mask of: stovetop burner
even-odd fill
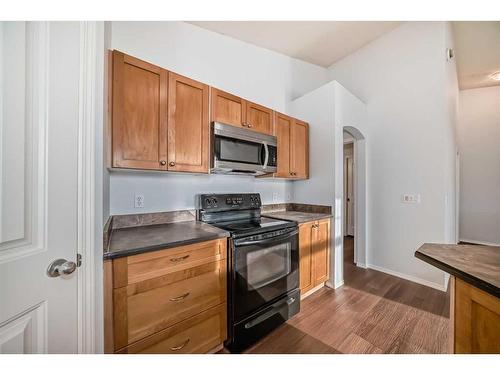
[[[267,232],[296,226],[296,222],[261,217],[261,201],[260,194],[256,193],[248,193],[244,194],[202,194],[197,197],[197,219],[204,222],[230,232],[233,238]]]
[[[240,237],[244,235],[248,235],[286,228],[295,226],[296,224],[293,222],[263,217],[251,220],[242,220],[230,221],[211,223],[210,224],[227,231],[231,233],[233,237]]]

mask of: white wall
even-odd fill
[[[464,241],[492,243],[500,247],[500,148],[499,144],[500,136],[500,86],[465,90],[460,92],[458,132],[458,141],[461,163],[460,180],[460,239]]]
[[[453,200],[453,188],[450,184],[450,149],[454,144],[451,128],[450,109],[447,103],[447,90],[451,87],[445,55],[448,25],[443,22],[410,22],[404,24],[333,65],[330,69],[331,77],[337,80],[365,102],[367,106],[367,126],[360,131],[366,136],[367,168],[368,262],[372,267],[398,274],[437,287],[444,287],[444,273],[414,258],[414,251],[424,242],[446,242],[449,238],[447,223],[454,220],[446,203]],[[403,204],[400,196],[405,193],[417,193],[421,195],[421,204]]]
[[[322,84],[329,78],[327,69],[304,62],[182,22],[112,22],[112,32],[111,47],[211,85],[282,112],[287,112],[289,101]],[[195,194],[202,192],[261,192],[264,204],[273,202],[273,192],[278,194],[277,201],[284,202],[290,190],[291,182],[281,181],[267,181],[244,176],[199,175],[131,172],[112,172],[110,176],[110,214],[159,211],[192,208]],[[134,193],[142,193],[145,197],[145,208],[140,210],[133,208]]]
[[[293,186],[293,196],[295,201],[305,203],[328,205],[334,206],[334,218],[331,233],[333,248],[331,263],[332,274],[328,285],[337,287],[343,284],[343,230],[342,226],[343,208],[343,126],[352,126],[362,130],[366,125],[366,110],[364,104],[336,81],[332,81],[309,93],[294,100],[291,104],[292,113],[297,117],[306,119],[310,122],[309,139],[311,145],[309,154],[310,166],[310,179],[295,182]],[[363,250],[358,253],[363,255],[362,264],[365,264],[364,242],[356,241],[356,251],[360,242],[363,246]],[[357,230],[365,231],[365,226],[360,220]],[[360,239],[364,240],[364,236],[354,236]],[[359,172],[365,168],[358,168]],[[364,203],[363,199],[359,200]]]

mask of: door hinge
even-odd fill
[[[77,253],[77,267],[80,267],[82,263],[82,255],[79,253]]]

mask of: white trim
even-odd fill
[[[97,21],[80,22],[80,71],[79,94],[78,153],[78,248],[82,258],[82,264],[78,273],[78,353],[95,353],[96,318],[95,309],[95,291],[96,287],[95,272],[95,207],[95,135],[97,73],[96,69]]]
[[[500,246],[500,244],[490,242],[473,240],[468,239],[460,238],[460,242],[467,242],[473,244],[491,246]]]
[[[405,274],[385,268],[377,266],[372,264],[368,264],[367,267],[368,268],[388,274],[417,283],[442,291],[446,291],[446,285],[428,281],[417,277]]]
[[[366,264],[359,262],[355,264],[357,265],[355,266],[365,269],[367,268]]]

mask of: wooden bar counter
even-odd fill
[[[450,298],[451,344],[453,353],[500,353],[500,247],[472,245],[423,244],[415,253],[416,257],[450,274]]]

